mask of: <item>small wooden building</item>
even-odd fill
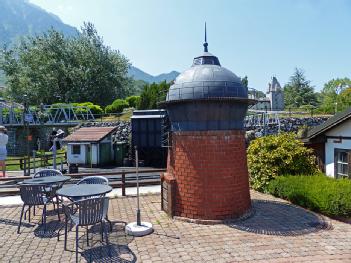
[[[114,159],[114,155],[112,135],[116,132],[117,127],[84,127],[75,131],[71,134],[62,140],[67,146],[67,159],[70,164],[74,164],[92,166],[99,166],[111,163]]]
[[[338,178],[351,178],[351,106],[350,108],[331,117],[324,123],[311,129],[308,133],[306,138],[302,140],[306,146],[312,148],[317,158],[318,163],[321,170],[331,177]]]

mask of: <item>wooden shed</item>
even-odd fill
[[[92,166],[102,166],[113,162],[114,158],[113,144],[112,135],[116,132],[117,127],[84,127],[78,129],[71,134],[62,140],[67,146],[67,159],[70,164],[74,164]]]

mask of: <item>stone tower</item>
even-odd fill
[[[280,111],[284,110],[284,96],[283,91],[276,77],[272,77],[272,81],[268,84],[267,97],[269,98],[271,106],[271,110],[274,111]]]

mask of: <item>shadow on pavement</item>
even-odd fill
[[[108,232],[109,245],[101,242],[101,234],[100,236],[101,225],[100,224],[90,227],[88,232],[89,238],[89,245],[88,247],[86,232],[84,228],[80,228],[81,233],[79,239],[79,250],[83,252],[81,252],[81,256],[88,262],[121,262],[123,263],[136,262],[136,255],[132,252],[128,246],[128,244],[132,242],[134,238],[133,236],[130,236],[125,233],[125,222],[117,221],[112,221],[112,231]],[[70,252],[74,253],[75,247],[75,240],[71,235],[68,239],[67,247]],[[109,229],[109,224],[106,224],[105,227]]]
[[[121,245],[111,244],[108,246],[104,246],[96,247],[86,250],[81,254],[84,259],[88,262],[99,262],[103,263],[104,262],[129,263],[136,262],[136,256],[130,249],[127,245]]]
[[[2,224],[14,226],[18,226],[19,222],[20,221],[3,218],[0,218],[0,224]],[[27,228],[33,227],[36,225],[28,223],[22,221],[21,227],[29,227]]]
[[[34,234],[36,237],[45,238],[50,238],[57,237],[58,235],[59,230],[64,228],[64,221],[52,220],[51,221],[47,221],[46,226],[42,225],[43,224],[38,225],[36,229],[34,230]],[[64,231],[61,231],[61,235],[62,233]]]
[[[332,225],[326,221],[324,217],[291,204],[282,202],[263,200],[252,200],[252,209],[254,210],[252,216],[244,220],[240,220],[227,223],[229,227],[244,231],[260,234],[283,236],[293,236],[302,235],[319,231],[332,229]]]

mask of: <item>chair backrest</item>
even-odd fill
[[[23,184],[21,185],[20,186],[20,195],[22,200],[25,205],[41,205],[45,204],[46,197],[45,194],[45,185],[40,185],[36,184],[36,185]]]
[[[82,226],[93,225],[99,222],[104,218],[106,209],[105,206],[108,205],[108,201],[106,202],[107,197],[100,197],[94,198],[86,199],[74,202],[66,206],[64,206],[64,210],[67,216],[78,216],[79,220],[78,225]]]
[[[43,177],[54,176],[63,176],[63,175],[59,170],[51,169],[43,169],[39,171],[34,174],[33,178]]]
[[[79,181],[77,184],[99,184],[108,185],[109,183],[108,179],[106,177],[100,176],[88,176],[90,177],[86,177]]]

